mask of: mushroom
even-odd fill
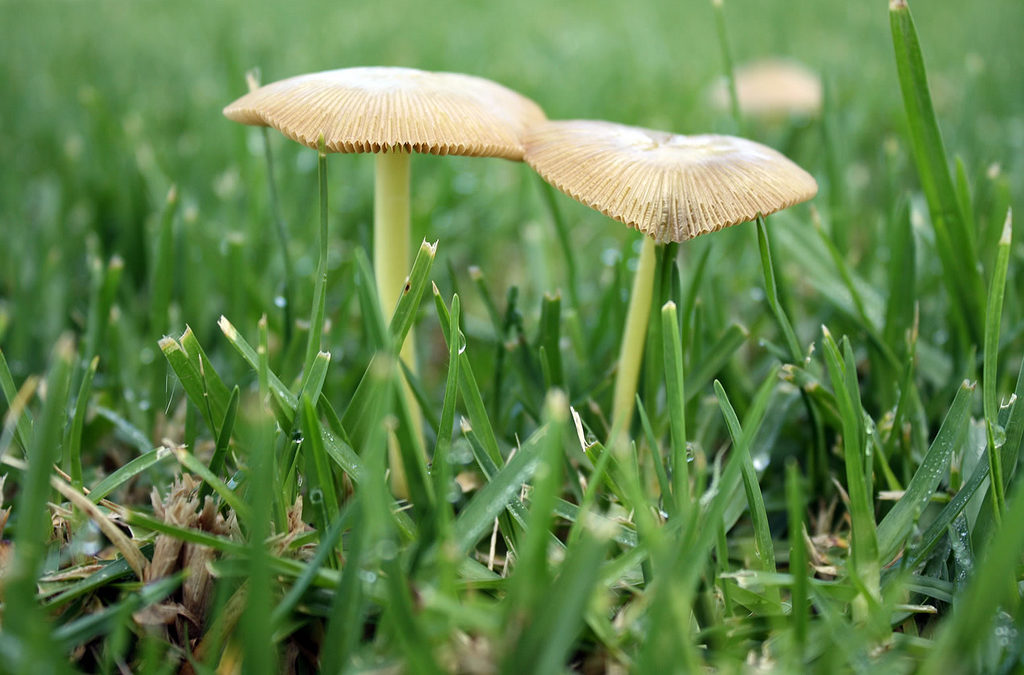
[[[778,58],[770,58],[753,62],[737,68],[734,75],[736,90],[740,108],[744,114],[764,119],[777,119],[793,115],[809,117],[815,115],[820,111],[822,103],[822,82],[817,74],[795,60]],[[728,110],[730,106],[728,89],[725,80],[718,80],[710,92],[711,103],[720,110]]]
[[[628,429],[632,414],[652,296],[657,244],[683,241],[786,208],[814,197],[818,187],[813,177],[777,151],[747,139],[718,135],[686,136],[597,120],[548,121],[532,128],[526,139],[525,161],[549,183],[576,200],[647,235],[644,240],[632,290],[620,352],[613,397],[612,432]]]
[[[395,308],[404,288],[410,262],[409,226],[410,154],[414,152],[442,155],[488,156],[521,161],[523,154],[522,135],[529,126],[545,120],[544,112],[531,100],[490,80],[462,74],[424,71],[397,67],[355,67],[303,75],[265,85],[224,108],[225,117],[244,124],[270,126],[296,141],[315,149],[322,135],[328,152],[376,154],[374,213],[374,267],[381,307],[387,313]],[[415,370],[411,338],[406,339],[401,358]]]

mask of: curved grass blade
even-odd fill
[[[975,386],[965,381],[958,391],[934,440],[901,498],[877,526],[877,535],[879,560],[884,565],[891,561],[905,541],[923,510],[927,505],[947,470],[952,453],[962,438],[970,415],[970,405]]]

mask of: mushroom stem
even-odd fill
[[[386,320],[390,319],[405,289],[409,271],[410,259],[410,165],[411,153],[400,148],[394,148],[376,153],[375,172],[374,221],[374,269],[381,310]],[[403,378],[402,389],[414,422],[415,432],[422,442],[423,434],[419,420],[420,410],[410,384]],[[411,327],[400,349],[400,358],[414,375],[417,371],[413,332]]]
[[[612,422],[612,438],[628,429],[631,422],[640,368],[642,362],[652,299],[656,258],[656,242],[645,235],[636,272],[634,278],[623,338],[621,343],[613,397]]]
[[[374,269],[381,308],[386,320],[392,315],[404,290],[410,263],[410,153],[399,148],[376,154],[375,196],[374,207]],[[417,371],[411,329],[401,349],[401,358],[413,373]]]

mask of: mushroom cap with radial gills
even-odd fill
[[[539,123],[527,134],[525,161],[552,185],[578,201],[661,242],[682,241],[755,218],[758,213],[766,215],[812,198],[818,192],[815,178],[775,150],[747,139],[718,135],[687,136],[602,121],[574,120]]]
[[[315,149],[322,134],[328,151],[344,153],[372,153],[396,150],[442,155],[491,156],[520,161],[523,153],[522,138],[527,128],[546,119],[542,109],[531,100],[495,82],[474,76],[397,67],[356,67],[302,75],[271,83],[245,95],[223,109],[225,117],[243,124],[274,127],[289,138]]]

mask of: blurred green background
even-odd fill
[[[264,83],[305,72],[356,65],[379,64],[465,72],[492,78],[537,100],[552,118],[601,118],[686,133],[735,130],[727,112],[712,109],[706,91],[723,70],[710,2],[559,2],[472,3],[443,0],[432,2],[0,2],[0,82],[0,322],[32,322],[32,326],[0,333],[16,376],[40,371],[52,341],[65,328],[81,329],[87,296],[86,251],[126,259],[123,293],[144,308],[153,234],[167,189],[176,184],[181,198],[175,297],[180,310],[175,331],[190,322],[205,342],[216,331],[214,319],[224,312],[249,328],[280,285],[280,267],[268,218],[265,168],[259,132],[225,121],[220,108],[245,92],[245,70],[259,66]],[[858,228],[875,229],[903,192],[891,186],[917,187],[905,139],[905,117],[896,78],[885,2],[728,0],[725,13],[734,60],[739,64],[766,56],[792,56],[823,74],[833,98],[828,120],[852,231],[850,259],[870,258],[871,236],[856,237]],[[948,153],[962,156],[976,191],[1008,190],[1001,202],[1021,195],[1024,157],[1023,2],[987,0],[967,4],[945,0],[913,3]],[[501,295],[505,286],[519,283],[529,299],[564,283],[557,264],[539,264],[558,252],[536,179],[526,167],[498,160],[416,157],[413,178],[415,232],[442,241],[438,259],[458,277],[469,264],[481,265]],[[283,139],[272,133],[282,210],[300,277],[312,274],[315,236],[315,153]],[[372,167],[368,158],[332,156],[330,163],[332,234],[339,265],[350,243],[368,244]],[[629,235],[621,226],[566,199],[558,201],[578,237],[583,277],[598,275]],[[751,126],[748,135],[779,148],[816,175],[821,185],[820,204],[831,195],[819,122]],[[722,239],[756,261],[753,230],[744,225]],[[309,305],[300,294],[298,312]]]

